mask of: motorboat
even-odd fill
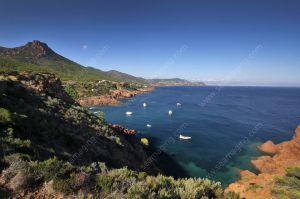
[[[189,136],[185,136],[181,134],[179,136],[180,139],[188,140],[192,138]]]
[[[126,113],[127,116],[130,116],[134,113],[129,111],[127,112]]]

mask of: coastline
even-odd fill
[[[296,129],[294,135],[291,140],[282,142],[278,144],[275,144],[270,140],[259,146],[257,149],[266,154],[257,158],[257,159],[250,161],[259,172],[259,174],[253,173],[247,170],[240,170],[240,179],[233,183],[228,186],[225,191],[228,192],[234,191],[233,192],[239,193],[242,198],[250,199],[255,198],[271,198],[269,199],[277,198],[272,195],[271,190],[276,178],[284,176],[286,173],[287,168],[299,166],[300,164],[300,124]]]
[[[109,93],[111,94],[104,95],[94,96],[83,98],[78,99],[76,100],[80,105],[84,107],[90,106],[94,106],[113,105],[118,105],[123,103],[119,100],[125,98],[130,98],[136,96],[136,95],[152,91],[156,88],[153,86],[150,87],[137,89],[138,90],[123,90],[125,89],[119,90],[114,90]]]

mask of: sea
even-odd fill
[[[291,139],[297,126],[300,122],[300,88],[294,87],[241,87],[225,86],[177,87],[159,87],[150,92],[138,95],[132,98],[124,99],[122,105],[93,107],[90,111],[103,111],[107,122],[121,125],[128,128],[137,130],[140,137],[149,138],[149,144],[171,156],[174,160],[184,171],[184,177],[195,177],[208,178],[221,182],[225,187],[239,178],[239,171],[245,169],[257,172],[251,164],[252,160],[262,155],[256,148],[265,141],[270,140],[276,143]],[[179,139],[179,134],[192,138],[188,140]],[[167,163],[166,167],[172,169],[173,165]],[[133,112],[129,117],[126,112]],[[168,114],[171,109],[172,115]]]

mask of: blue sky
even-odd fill
[[[219,0],[200,0],[196,1],[186,0],[116,0],[62,1],[54,0],[50,1],[36,0],[19,1],[15,0],[0,0],[0,46],[11,47],[18,46],[35,39],[45,42],[58,53],[83,65],[88,65],[104,70],[114,69],[138,76],[149,78],[179,77],[194,80],[201,80],[214,83],[226,83],[258,85],[300,85],[300,1],[282,0],[251,0],[247,1]]]

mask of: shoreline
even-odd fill
[[[84,107],[93,106],[97,106],[114,105],[118,105],[123,103],[120,100],[120,99],[129,98],[136,96],[136,95],[146,93],[154,90],[155,88],[154,86],[150,86],[152,87],[143,88],[135,90],[114,90],[109,93],[111,94],[104,95],[94,96],[83,98],[78,99],[76,100],[80,105]]]
[[[146,88],[142,88],[135,90],[124,90],[126,89],[115,90],[111,91],[110,94],[94,96],[76,99],[76,102],[80,104],[81,106],[86,107],[94,106],[119,105],[124,103],[120,99],[135,97],[134,96],[152,91],[159,87],[182,87],[180,86],[189,87],[203,87],[208,85],[150,85],[150,86]]]
[[[252,165],[259,171],[258,175],[248,170],[240,170],[240,179],[231,184],[227,187],[225,191],[228,192],[232,191],[240,194],[240,196],[247,199],[258,198],[275,198],[271,192],[272,187],[276,178],[284,176],[286,173],[286,169],[290,167],[295,167],[300,165],[300,124],[296,129],[294,135],[290,140],[275,144],[270,140],[264,143],[258,147],[258,150],[265,154],[251,161]]]

